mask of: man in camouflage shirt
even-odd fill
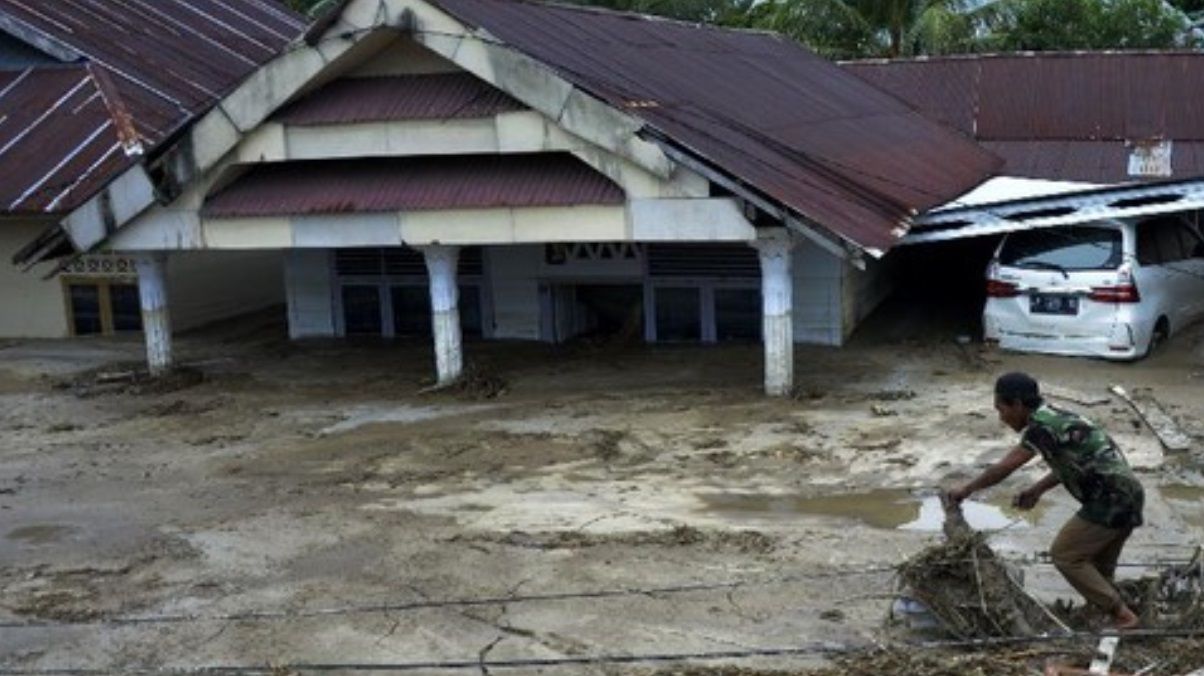
[[[1136,628],[1139,618],[1129,609],[1112,583],[1120,553],[1132,530],[1142,524],[1143,489],[1114,442],[1098,425],[1074,413],[1046,405],[1040,396],[1037,381],[1024,373],[1009,373],[996,380],[994,404],[1002,422],[1023,435],[1018,446],[972,481],[948,492],[948,498],[959,503],[976,491],[999,483],[1039,453],[1052,471],[1015,497],[1014,506],[1030,510],[1044,493],[1061,484],[1082,504],[1081,508],[1063,527],[1049,550],[1054,563],[1061,574],[1087,601],[1110,614],[1115,629]]]

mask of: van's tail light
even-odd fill
[[[995,279],[987,279],[986,293],[989,298],[1010,298],[1020,296],[1020,291],[1017,284]]]
[[[1108,286],[1092,287],[1089,298],[1094,301],[1109,303],[1140,303],[1141,297],[1130,269],[1126,266],[1122,266],[1119,270],[1115,285]]]
[[[1131,282],[1129,283],[1111,286],[1092,287],[1089,297],[1091,300],[1106,303],[1136,303],[1141,301],[1140,294],[1135,284]]]

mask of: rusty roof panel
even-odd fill
[[[1005,159],[1004,173],[1017,176],[1106,183],[1128,181],[1129,142],[1157,139],[1172,139],[1172,168],[1176,177],[1204,175],[1204,159],[1199,152],[1204,138],[1204,107],[1198,106],[1191,94],[1204,79],[1204,53],[1092,53],[995,55],[846,63],[843,67],[905,100],[927,114],[945,120],[972,120],[969,128],[982,143]]]
[[[363,78],[336,80],[282,110],[274,116],[275,121],[297,126],[417,119],[445,119],[489,117],[505,112],[524,110],[525,106],[469,73],[434,74]]]
[[[295,162],[257,166],[206,201],[202,214],[211,218],[261,217],[287,215],[481,208],[570,206],[584,204],[623,205],[625,196],[619,187],[569,154],[535,154],[523,155],[455,156]]]
[[[1122,141],[984,141],[983,145],[1005,160],[1004,174],[1014,176],[1104,184],[1125,183],[1136,179],[1128,174],[1128,165],[1131,148]],[[1204,176],[1204,141],[1175,141],[1172,146],[1171,165],[1174,176]]]
[[[30,69],[11,79],[0,90],[0,108],[7,113],[0,123],[0,210],[12,214],[52,211],[76,201],[80,193],[93,188],[96,177],[120,170],[130,162],[123,150],[118,128],[106,105],[100,88],[86,64],[74,66]]]
[[[0,12],[21,28],[71,48],[93,62],[111,69],[117,78],[134,83],[184,111],[194,113],[207,106],[278,51],[305,28],[301,19],[285,12],[272,0],[51,0],[34,4],[25,0],[0,0]]]
[[[690,153],[776,201],[863,246],[885,250],[897,241],[892,231],[911,213],[940,204],[981,182],[997,166],[999,160],[960,134],[925,119],[906,105],[786,39],[771,34],[726,30],[628,14],[516,0],[433,0],[452,15],[544,63],[581,88],[645,121],[651,134]]]
[[[65,213],[79,205],[131,164],[139,153],[150,151],[193,118],[200,114],[304,30],[301,18],[268,0],[45,0],[0,0],[0,15],[9,21],[3,29],[22,40],[48,40],[64,52],[80,54],[81,62],[0,74],[0,213]]]
[[[981,69],[975,61],[950,59],[927,61],[896,61],[883,68],[885,62],[849,62],[841,64],[843,68],[861,77],[877,87],[913,105],[927,117],[941,122],[968,134],[974,134],[976,129],[977,83]]]

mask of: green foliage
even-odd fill
[[[748,26],[750,17],[756,15],[755,0],[567,0],[572,3],[602,7],[617,10],[662,16],[686,21],[711,23],[721,25]]]
[[[1000,51],[1035,50],[1163,49],[1181,46],[1193,46],[1194,40],[1188,32],[1189,22],[1182,12],[1168,7],[1162,0],[1002,0],[997,3],[982,44],[987,48]]]
[[[977,38],[981,10],[964,0],[771,0],[768,27],[792,36],[820,53],[835,58],[856,58],[870,56],[894,56],[921,54],[940,54],[973,51]]]
[[[1160,49],[1198,45],[1189,28],[1187,13],[1204,13],[1204,0],[1083,0],[559,0],[565,2],[664,16],[681,20],[729,26],[772,30],[788,35],[828,58],[845,59],[994,51],[1122,49]],[[312,17],[333,5],[337,0],[284,0],[289,6]]]

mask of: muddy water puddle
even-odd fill
[[[1204,528],[1204,487],[1184,484],[1167,484],[1157,487],[1163,498],[1173,503],[1180,517],[1187,523],[1195,527]]]
[[[854,520],[877,529],[939,532],[944,522],[944,514],[938,495],[918,495],[906,490],[884,490],[811,497],[782,495],[722,493],[700,495],[704,511],[735,520],[780,521],[812,517]],[[962,504],[964,514],[971,527],[981,530],[1028,527],[1040,519],[1041,508],[1025,513],[983,502],[968,500]]]
[[[77,531],[75,527],[57,524],[40,524],[17,528],[10,531],[6,534],[6,539],[30,546],[44,545],[59,542],[74,535]]]

